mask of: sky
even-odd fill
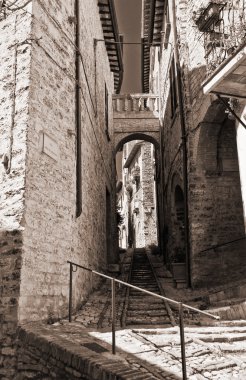
[[[124,42],[141,42],[141,6],[142,0],[114,0],[119,30],[120,33],[123,34]],[[124,72],[123,81],[121,89],[121,93],[141,93],[141,45],[123,45],[123,54]]]

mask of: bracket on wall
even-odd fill
[[[3,165],[5,170],[7,171],[9,166],[9,158],[7,154],[3,154],[2,157],[1,161]]]

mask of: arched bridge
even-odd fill
[[[157,147],[159,147],[160,141],[159,105],[159,97],[152,94],[131,94],[125,95],[119,94],[121,95],[113,95],[114,125],[114,147],[116,152],[121,148],[124,143],[134,139],[139,139],[152,142]]]

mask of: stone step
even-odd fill
[[[132,280],[131,283],[132,285],[144,288],[145,287],[147,286],[152,287],[156,287],[160,288],[156,285],[156,282],[152,281],[138,281]]]
[[[128,308],[126,311],[126,324],[135,326],[140,325],[145,325],[149,326],[153,325],[158,326],[170,325],[170,319],[164,304],[163,300],[151,296],[135,289],[130,289],[128,303]],[[160,291],[158,284],[154,275],[148,257],[145,253],[139,254],[135,252],[132,259],[133,261],[132,266],[130,284],[159,295]]]
[[[146,303],[136,302],[131,301],[128,306],[128,310],[142,310],[146,305]],[[159,303],[148,303],[148,309],[151,310],[166,310],[163,302],[162,301]]]
[[[143,281],[141,282],[147,281],[151,281],[156,282],[156,281],[155,277],[151,276],[131,276],[131,281],[135,280],[136,281]]]
[[[148,296],[143,296],[145,297],[139,296],[140,297],[135,296],[134,298],[129,298],[128,304],[130,305],[134,304],[134,305],[138,304],[138,305],[142,304],[155,305],[162,305],[164,306],[163,300],[159,298],[151,297],[151,298]]]
[[[157,286],[157,283],[155,279],[154,278],[148,279],[141,277],[132,277],[130,283],[134,285],[138,283],[138,284],[142,284],[144,287],[144,284],[149,284]]]
[[[159,288],[156,284],[152,283],[154,284],[145,283],[139,284],[137,285],[136,283],[132,283],[132,285],[140,287],[143,289],[147,289],[146,290],[154,288],[152,289],[156,288],[154,289],[159,289]],[[131,290],[134,290],[132,287]]]
[[[135,282],[139,282],[143,283],[148,282],[152,282],[156,284],[156,281],[154,277],[147,277],[149,278],[142,276],[132,276],[131,279],[131,283]]]
[[[148,317],[164,317],[168,315],[166,311],[164,309],[163,311],[159,310],[147,310],[141,309],[137,310],[133,310],[129,308],[127,312],[127,318],[130,317],[139,317],[139,319],[142,315]]]
[[[150,296],[146,293],[141,292],[141,290],[135,290],[132,292],[130,292],[129,297],[148,297]],[[160,295],[160,291],[157,289],[144,289],[147,290],[149,292],[154,293]]]
[[[144,318],[138,317],[135,318],[133,317],[126,319],[126,325],[159,325],[157,326],[164,325],[170,325],[170,321],[169,318],[164,319],[162,316],[161,318],[153,317]]]
[[[231,333],[230,335],[220,334],[201,334],[197,333],[199,334],[193,334],[193,336],[205,342],[210,342],[219,343],[223,342],[224,343],[237,342],[241,342],[246,341],[246,337],[245,333],[241,334],[235,334]]]
[[[210,312],[215,315],[219,315],[222,320],[246,320],[246,301],[243,301],[233,305],[216,308],[209,309],[208,312]]]

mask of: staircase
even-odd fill
[[[125,312],[124,310],[122,325],[125,326],[164,326],[171,325],[170,316],[170,310],[162,299],[156,298],[133,288],[128,288],[125,305]],[[128,283],[157,294],[161,294],[161,292],[147,255],[145,249],[135,249],[133,255],[130,277]]]

